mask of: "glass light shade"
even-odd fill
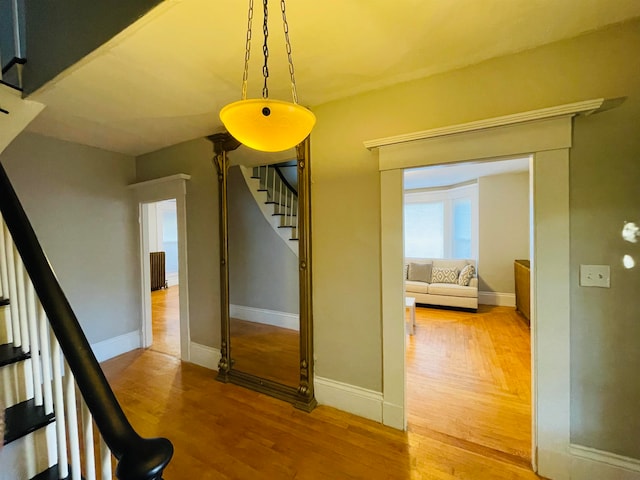
[[[283,101],[266,99],[246,99],[226,105],[220,112],[220,119],[230,134],[240,142],[249,147],[260,151],[275,152],[286,150],[296,146],[308,136],[315,124],[315,116],[310,110],[297,104]]]

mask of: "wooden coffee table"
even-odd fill
[[[416,319],[415,321],[416,311],[416,307],[415,298],[411,297],[405,297],[405,307],[410,309],[409,330],[410,335],[414,335],[415,327]]]

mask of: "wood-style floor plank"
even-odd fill
[[[179,313],[179,286],[177,285],[163,289],[156,290],[151,292],[152,324],[153,341],[150,348],[155,351],[180,358],[180,336]]]
[[[417,307],[415,335],[409,337],[407,345],[408,413],[410,430],[470,450],[526,466],[530,465],[531,449],[530,332],[514,308],[481,305],[477,313]]]
[[[107,361],[102,366],[131,423],[144,436],[167,436],[174,443],[175,455],[165,474],[167,479],[380,479],[426,479],[443,480],[462,479],[529,480],[539,478],[526,468],[511,462],[483,455],[414,431],[401,432],[371,421],[324,406],[319,407],[309,414],[295,409],[288,403],[233,385],[216,382],[214,372],[152,350],[137,350]]]
[[[215,372],[168,356],[159,349],[138,350],[104,362],[103,368],[128,417],[139,433],[145,436],[166,436],[174,443],[175,455],[165,474],[165,479],[351,479],[446,480],[461,479],[530,480],[539,479],[519,457],[476,443],[476,437],[464,438],[441,432],[437,423],[428,423],[419,418],[422,402],[414,393],[432,390],[416,381],[414,376],[427,372],[440,371],[446,357],[476,361],[482,374],[472,383],[464,372],[456,374],[475,386],[469,391],[475,396],[497,384],[507,397],[512,382],[472,352],[448,352],[442,344],[428,354],[416,344],[420,336],[433,329],[433,338],[442,340],[447,337],[437,325],[448,320],[435,320],[433,328],[425,326],[429,321],[419,312],[413,355],[415,360],[426,354],[429,364],[415,367],[410,387],[410,427],[408,432],[401,432],[382,425],[329,407],[319,406],[310,414],[297,410],[287,403],[240,387],[215,381]],[[454,378],[443,382],[439,390],[451,393],[456,382]],[[456,328],[454,337],[464,342],[464,328]],[[453,421],[458,428],[453,434],[471,429]]]

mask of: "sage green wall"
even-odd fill
[[[140,331],[141,323],[140,265],[138,239],[138,214],[127,186],[135,180],[135,161],[133,157],[54,139],[23,131],[0,156],[1,160],[64,291],[89,341],[95,343],[129,333]]]
[[[381,392],[382,373],[380,267],[380,181],[376,153],[364,149],[362,141],[601,97],[611,98],[628,96],[626,109],[576,121],[576,142],[590,133],[586,121],[597,122],[593,128],[608,131],[616,127],[618,122],[609,123],[613,115],[624,115],[637,127],[637,98],[639,94],[640,22],[633,21],[605,30],[421,80],[411,82],[315,107],[318,120],[312,137],[313,183],[312,187],[314,268],[313,278],[316,368],[316,375]],[[631,344],[627,321],[612,321],[605,308],[616,303],[632,312],[631,295],[619,285],[605,292],[609,299],[593,299],[589,312],[582,315],[578,297],[574,295],[572,323],[579,322],[586,315],[597,330],[583,329],[574,333],[573,341],[585,354],[572,356],[572,404],[574,409],[583,404],[599,405],[608,412],[608,420],[590,424],[588,436],[577,436],[584,415],[593,411],[572,412],[574,437],[597,448],[640,457],[636,438],[615,427],[627,422],[636,426],[640,415],[635,397],[628,397],[625,408],[611,408],[601,402],[615,394],[603,392],[597,382],[578,377],[586,368],[579,364],[590,352],[613,346],[613,339],[626,339],[615,346],[619,357],[637,359],[637,345]],[[637,362],[603,363],[593,374],[601,381],[608,376],[609,388],[628,392],[639,366]],[[581,148],[572,154],[572,189],[578,175],[583,175],[588,183],[616,182],[604,164],[595,171],[579,162],[586,152]],[[587,248],[600,229],[579,236],[574,224],[576,211],[572,211],[572,248]],[[609,148],[614,152],[623,147],[608,143],[589,156],[605,164],[611,160],[600,152]],[[637,163],[638,151],[632,148]],[[580,341],[574,336],[581,331]]]
[[[266,220],[250,191],[239,167],[229,167],[228,182],[229,242],[229,274],[230,280],[229,295],[231,304],[294,314],[299,314],[299,275],[298,258]]]
[[[186,207],[187,217],[187,253],[189,296],[189,313],[191,341],[202,345],[220,348],[220,304],[218,214],[218,186],[217,173],[212,162],[213,152],[212,143],[205,139],[199,139],[168,147],[156,152],[140,156],[136,160],[136,174],[138,182],[183,173],[191,175],[191,179],[187,181]]]
[[[515,293],[513,261],[517,259],[529,259],[529,174],[526,172],[482,177],[478,180],[479,214],[479,256],[478,260],[479,292]]]
[[[636,61],[636,89],[621,106],[613,110],[577,120],[571,157],[571,184],[570,197],[571,219],[571,318],[571,357],[572,371],[571,436],[572,442],[640,459],[640,407],[640,300],[640,244],[623,241],[621,233],[625,221],[640,222],[640,99],[637,93],[640,88],[640,70]],[[611,285],[609,289],[579,286],[579,264],[610,265]],[[638,265],[632,269],[624,269],[622,259],[625,254],[631,255]]]

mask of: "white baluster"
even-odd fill
[[[71,470],[71,476],[72,480],[81,480],[81,468],[80,445],[78,424],[77,407],[74,376],[65,360],[64,377],[63,382],[64,386],[65,408],[67,419],[67,431],[69,439],[69,443]]]
[[[24,266],[14,243],[13,248],[13,255],[15,263],[15,274],[17,290],[17,295],[18,311],[21,335],[22,343],[22,349],[24,352],[28,352],[30,348],[29,342],[28,327],[27,312],[24,277]]]
[[[93,423],[91,414],[88,407],[82,398],[81,401],[82,421],[84,445],[85,463],[85,480],[96,480],[95,454],[94,450],[94,446]]]
[[[0,298],[8,298],[8,283],[7,268],[6,264],[4,260],[6,258],[5,247],[4,235],[0,235],[0,258],[3,261],[0,261]],[[4,226],[4,221],[0,215],[0,221]]]
[[[42,372],[44,396],[44,407],[47,414],[52,413],[54,410],[53,404],[52,381],[51,361],[49,335],[49,328],[48,319],[42,306],[38,301],[38,317],[41,353],[42,365]]]
[[[52,351],[51,360],[53,379],[54,405],[56,416],[56,426],[58,453],[58,460],[59,478],[67,478],[69,474],[67,456],[66,419],[64,413],[64,392],[62,378],[62,356],[59,344],[52,332],[50,332],[51,353]]]
[[[112,479],[112,472],[111,453],[101,434],[100,437],[100,444],[101,466],[102,480],[108,480]]]
[[[6,249],[4,233],[4,221],[0,216],[1,227],[2,231],[0,233],[0,282],[2,286],[2,291],[1,298],[10,298],[9,293],[9,284],[6,257]],[[10,319],[6,322],[7,342],[13,342],[13,325]]]
[[[15,264],[13,242],[12,238],[6,224],[4,224],[3,229],[5,244],[6,263],[8,271],[8,280],[10,304],[10,312],[12,327],[14,347],[22,347],[22,333],[20,330],[17,295],[17,290],[15,270]]]
[[[42,376],[39,340],[36,312],[36,299],[33,285],[26,272],[23,272],[23,281],[26,287],[25,297],[26,295],[28,329],[31,348],[31,365],[33,374],[34,396],[35,403],[38,407],[43,405]]]

